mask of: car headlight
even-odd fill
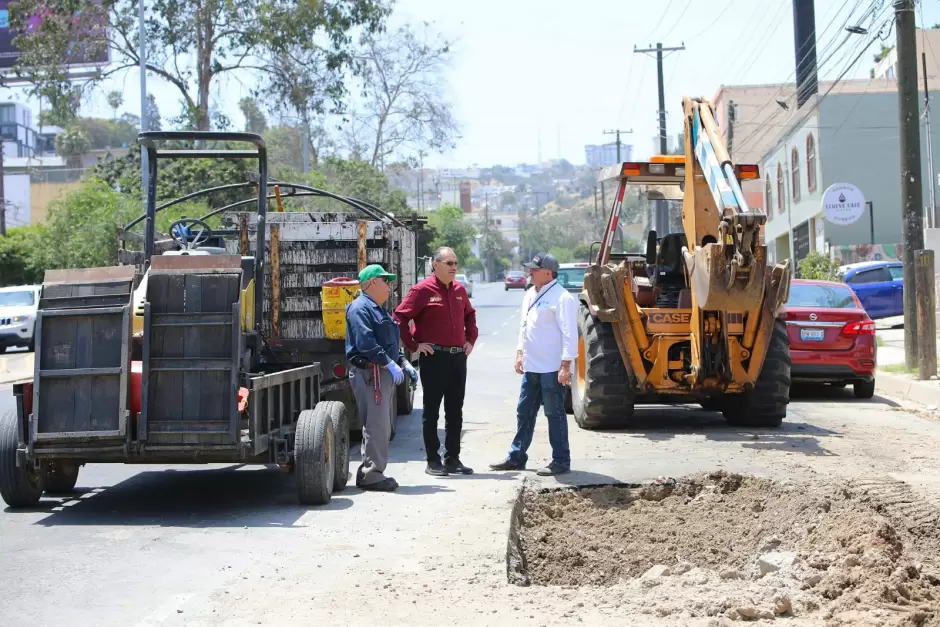
[[[18,323],[25,322],[30,320],[30,316],[28,315],[21,315],[17,316],[13,316],[12,318],[12,322],[14,323]]]

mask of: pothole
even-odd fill
[[[786,616],[818,617],[830,625],[940,625],[940,517],[935,509],[919,500],[902,482],[870,480],[853,483],[781,483],[755,477],[716,472],[640,486],[606,486],[546,491],[523,487],[514,507],[507,556],[508,580],[516,585],[593,587],[604,591],[604,599],[621,596],[624,603],[641,605],[644,612],[663,616],[716,617],[716,621],[769,619]]]

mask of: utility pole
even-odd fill
[[[615,140],[616,146],[616,158],[618,163],[622,162],[621,155],[621,139],[620,137],[621,133],[632,134],[633,130],[623,130],[617,129],[613,130],[606,130],[602,133],[606,135],[615,134],[616,138]]]
[[[2,142],[0,142],[0,236],[6,236],[6,208],[5,195],[4,178],[3,157],[4,159]]]
[[[677,47],[663,47],[662,43],[657,43],[655,48],[651,47],[646,49],[634,49],[634,53],[656,53],[658,85],[660,153],[667,154],[666,116],[664,88],[663,63],[663,53],[681,51],[685,50],[684,44]],[[654,222],[656,226],[656,230],[659,235],[665,235],[668,230],[668,218],[666,201],[656,200],[656,218]]]
[[[915,15],[915,0],[894,0],[897,37],[897,73],[899,104],[900,155],[900,188],[901,192],[904,278],[903,300],[904,304],[905,355],[906,368],[913,370],[918,363],[917,293],[915,255],[924,245],[919,113],[918,100]]]
[[[140,84],[141,113],[140,117],[141,131],[145,132],[149,131],[149,124],[147,107],[146,56],[145,2],[139,0],[139,62]],[[149,179],[149,163],[147,151],[141,147],[142,189],[145,206],[148,197]]]
[[[928,163],[929,181],[929,190],[930,202],[929,209],[926,213],[926,222],[928,227],[937,227],[938,223],[938,219],[935,189],[935,175],[933,163],[929,94],[927,78],[926,53],[922,51],[921,59],[922,61],[924,88],[924,99],[925,109],[924,114],[926,135],[926,146]]]

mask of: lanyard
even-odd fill
[[[530,304],[527,310],[527,316],[531,309],[537,304],[540,299],[553,289],[557,284],[557,282],[553,282],[548,288],[543,290],[541,294]]]

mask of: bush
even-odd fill
[[[843,278],[840,270],[838,264],[825,255],[817,251],[813,251],[800,261],[799,266],[799,278],[810,280],[821,280],[842,282]]]
[[[6,237],[0,237],[0,286],[10,286],[42,283],[45,269],[41,254],[43,237],[45,229],[41,224],[22,227],[12,228],[7,231]]]

